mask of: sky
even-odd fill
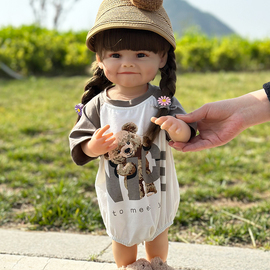
[[[268,37],[270,38],[270,18],[269,14],[270,8],[270,0],[185,0],[195,7],[200,9],[201,11],[210,13],[227,25],[244,38],[255,39],[262,39]],[[72,8],[61,23],[59,30],[89,30],[94,23],[99,6],[102,0],[79,0]],[[19,26],[23,24],[30,24],[34,22],[34,16],[31,8],[29,4],[30,0],[0,0],[0,28],[8,25]],[[48,16],[45,26],[52,29],[52,16]],[[163,0],[167,2],[172,0]]]

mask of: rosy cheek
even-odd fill
[[[106,69],[103,70],[106,77],[107,76],[110,74],[108,70]]]

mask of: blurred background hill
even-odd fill
[[[164,6],[171,20],[173,27],[174,31],[181,37],[187,30],[194,28],[209,36],[222,36],[234,34],[236,32],[216,17],[208,12],[204,12],[188,3],[187,1],[181,0],[168,0],[164,2]]]

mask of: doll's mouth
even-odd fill
[[[137,74],[139,73],[131,72],[122,72],[118,74],[123,75],[130,75]]]

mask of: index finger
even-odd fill
[[[106,131],[109,130],[110,126],[111,125],[105,125],[105,126],[101,128],[96,131],[96,138],[101,138]]]
[[[156,124],[159,125],[163,124],[167,119],[168,121],[168,117],[166,116],[162,116],[158,118],[154,117],[151,118],[151,121]]]

